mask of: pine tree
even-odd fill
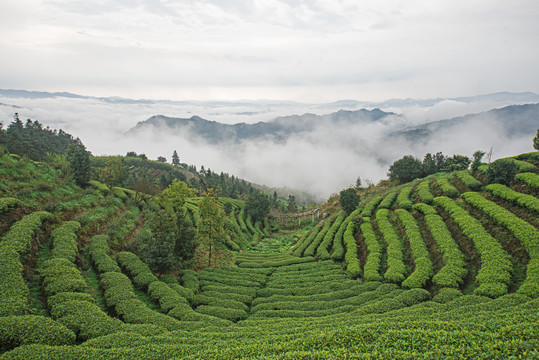
[[[177,166],[181,165],[180,164],[179,156],[178,155],[176,150],[174,150],[172,157],[172,165]]]
[[[73,176],[77,184],[82,187],[85,187],[90,179],[90,154],[82,144],[80,145],[69,145],[66,153]]]

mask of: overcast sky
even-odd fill
[[[0,8],[0,88],[52,91],[68,91],[86,95],[160,99],[279,99],[318,102],[342,99],[373,100],[411,97],[415,98],[465,96],[501,91],[539,91],[539,2],[535,0],[436,0],[360,0],[180,0],[176,1],[144,0],[1,0]]]

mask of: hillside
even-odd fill
[[[148,213],[159,214],[162,206],[157,198],[137,196],[137,192],[92,181],[90,187],[82,190],[59,168],[4,153],[0,158],[0,215],[2,219],[0,249],[0,359],[131,358],[222,358],[415,358],[537,358],[539,354],[539,202],[539,152],[508,158],[519,170],[510,186],[485,184],[486,163],[474,177],[467,171],[435,174],[406,184],[372,187],[360,191],[361,203],[348,217],[334,201],[300,218],[275,214],[257,222],[247,215],[245,201],[219,198],[220,205],[229,209],[227,236],[218,268],[199,266],[189,269],[161,273],[151,270],[138,240],[148,223]],[[202,210],[199,198],[187,198],[184,211],[191,224],[199,224]]]
[[[278,117],[268,122],[260,122],[253,124],[239,123],[231,125],[207,120],[195,115],[190,118],[174,118],[161,115],[157,115],[139,123],[125,134],[128,135],[140,135],[153,130],[170,132],[171,131],[181,134],[187,133],[194,138],[203,140],[211,144],[231,143],[257,139],[264,139],[276,142],[282,142],[292,135],[299,135],[310,132],[321,126],[340,126],[370,123],[395,114],[384,112],[378,109],[370,110],[362,109],[354,111],[341,110],[337,112],[325,115],[306,114],[302,115]]]

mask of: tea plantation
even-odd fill
[[[256,222],[246,214],[244,201],[220,198],[220,204],[231,203],[226,246],[233,259],[227,265],[156,274],[130,244],[143,225],[144,208],[160,208],[151,198],[135,200],[137,194],[130,189],[111,188],[95,181],[84,190],[64,176],[61,169],[6,153],[0,157],[0,359],[324,359],[403,359],[474,358],[497,359],[539,358],[539,181],[537,152],[511,158],[520,170],[510,186],[485,183],[486,164],[474,175],[467,171],[437,174],[402,185],[362,190],[360,206],[348,216],[335,202],[324,205],[324,216],[308,218],[299,226],[278,221],[275,216]],[[192,198],[184,206],[194,225],[200,216],[197,199]]]

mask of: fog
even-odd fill
[[[493,147],[493,159],[530,151],[533,133],[510,137],[505,134],[502,126],[495,122],[489,125],[468,124],[444,130],[442,135],[414,144],[388,135],[406,127],[504,106],[511,100],[463,102],[442,99],[430,105],[388,106],[381,109],[397,113],[375,122],[345,126],[329,125],[320,126],[306,134],[290,136],[284,143],[275,143],[270,139],[260,139],[241,143],[216,146],[193,140],[193,136],[187,132],[173,133],[166,129],[148,131],[141,135],[128,136],[124,133],[140,122],[158,114],[174,117],[189,117],[196,115],[206,119],[226,123],[269,121],[277,116],[308,113],[325,114],[343,109],[352,110],[370,105],[365,103],[352,103],[346,107],[341,104],[303,104],[288,102],[192,102],[114,103],[94,98],[73,99],[60,97],[36,99],[0,97],[0,120],[5,126],[11,122],[14,113],[18,112],[23,121],[30,118],[52,128],[62,129],[81,139],[94,155],[124,155],[129,151],[145,153],[151,160],[163,155],[169,162],[173,151],[177,150],[181,162],[204,167],[218,173],[225,172],[255,183],[276,187],[289,187],[314,193],[322,200],[346,187],[353,185],[359,175],[364,184],[384,179],[390,164],[404,155],[410,154],[422,159],[425,153],[442,151],[445,155],[460,154],[470,156],[478,149],[488,152]]]

